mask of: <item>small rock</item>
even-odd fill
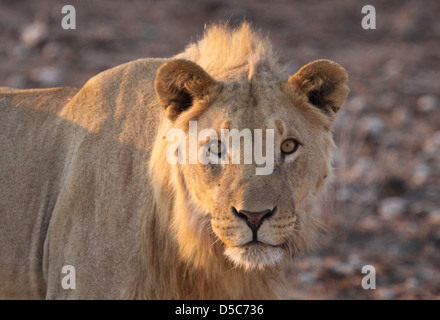
[[[349,263],[355,267],[359,265],[361,262],[361,257],[359,253],[350,253],[348,259]]]
[[[362,224],[360,226],[362,229],[367,230],[373,232],[377,232],[382,226],[383,228],[383,222],[378,219],[377,217],[372,216],[368,216],[362,220]]]
[[[43,49],[42,52],[43,57],[50,60],[59,58],[61,56],[62,52],[62,47],[58,44],[54,42],[50,42],[46,44]]]
[[[394,59],[390,59],[385,65],[385,67],[384,67],[387,79],[392,79],[400,77],[403,69],[404,67],[403,63],[401,61]]]
[[[377,137],[382,134],[385,128],[385,126],[382,120],[376,117],[367,117],[363,119],[363,126],[367,133],[373,137]]]
[[[349,108],[346,108],[356,113],[359,113],[364,110],[367,104],[366,98],[361,96],[351,98],[348,102],[347,105],[349,105]]]
[[[21,44],[18,44],[12,48],[11,53],[13,56],[15,58],[19,60],[23,60],[29,57],[30,55],[30,49],[24,45],[20,43]]]
[[[423,148],[423,150],[429,154],[432,154],[440,151],[440,131],[436,131],[426,142]]]
[[[55,86],[59,85],[62,81],[62,73],[59,69],[52,67],[42,67],[35,69],[31,74],[31,79],[34,81],[39,82],[45,85],[50,86]]]
[[[298,277],[298,281],[301,283],[308,284],[315,283],[317,280],[316,276],[313,273],[309,272],[302,272]]]
[[[430,167],[425,164],[421,163],[417,164],[412,177],[412,180],[415,185],[420,185],[426,182],[431,173],[431,171]]]
[[[351,274],[355,271],[355,267],[353,264],[349,263],[335,263],[332,267],[331,265],[331,269],[334,273],[346,276]]]
[[[374,165],[368,158],[364,157],[359,157],[357,160],[350,169],[349,171],[351,180],[359,179],[359,178],[363,179],[364,182],[365,180],[365,176],[369,174],[371,174],[371,172],[374,167]]]
[[[434,225],[440,225],[440,210],[434,210],[430,212],[429,212],[428,216],[428,220],[429,224]]]
[[[419,215],[425,213],[425,206],[424,202],[420,201],[416,201],[412,203],[411,204],[409,207],[409,212],[413,215]]]
[[[417,109],[422,112],[428,112],[432,111],[436,109],[438,105],[438,100],[436,96],[429,94],[425,94],[427,95],[424,95],[419,98],[418,99],[416,103]]]
[[[384,288],[378,290],[379,295],[381,298],[382,299],[391,299],[395,298],[396,295],[395,294],[392,290]]]
[[[402,108],[397,108],[391,111],[391,119],[394,125],[398,126],[407,125],[408,125],[413,118],[411,113],[409,110]]]
[[[402,214],[403,214],[406,209],[408,203],[405,199],[398,197],[390,197],[381,201],[380,205],[379,206],[378,211],[381,217],[382,217],[386,220],[390,220]]]
[[[418,287],[420,285],[420,281],[417,279],[413,277],[409,278],[405,281],[405,287],[410,288],[408,289],[413,289]]]
[[[398,228],[399,231],[402,232],[405,237],[416,237],[418,234],[420,230],[420,227],[418,223],[412,222],[405,222],[407,223],[402,223]]]
[[[30,48],[34,47],[38,45],[46,40],[49,34],[48,25],[42,22],[38,21],[33,23],[32,23],[24,27],[21,33],[21,39],[26,46]]]

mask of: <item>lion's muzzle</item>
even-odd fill
[[[249,227],[251,228],[253,236],[253,241],[258,241],[258,236],[257,234],[259,229],[262,224],[264,219],[267,219],[274,215],[276,211],[276,207],[272,209],[273,210],[269,209],[259,212],[254,212],[243,210],[237,211],[236,207],[232,207],[231,210],[233,214],[239,218],[244,219]]]

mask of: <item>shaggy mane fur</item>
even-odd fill
[[[219,81],[238,80],[245,78],[250,79],[257,73],[262,72],[266,70],[272,73],[284,73],[284,69],[278,62],[278,57],[274,52],[271,44],[268,38],[262,36],[261,32],[253,30],[250,24],[245,22],[235,29],[230,28],[227,24],[218,25],[214,25],[207,28],[202,39],[195,43],[188,45],[185,51],[175,56],[176,59],[185,59],[190,60],[198,64],[214,78]]]

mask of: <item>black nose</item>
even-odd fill
[[[257,232],[261,225],[264,219],[268,218],[274,214],[276,210],[276,206],[273,210],[268,209],[260,212],[252,212],[244,210],[237,211],[233,206],[232,210],[235,215],[242,219],[245,219],[248,225],[251,229],[253,233],[253,240],[257,242]]]

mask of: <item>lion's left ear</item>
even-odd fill
[[[180,113],[190,108],[196,99],[202,99],[207,96],[217,83],[206,71],[195,63],[187,60],[180,59],[176,59],[165,63],[161,66],[157,72],[155,82],[155,91],[164,109],[166,115],[172,122],[178,117]]]
[[[304,66],[294,75],[289,78],[288,82],[294,85],[296,90],[298,90],[307,96],[310,103],[318,108],[326,114],[332,116],[337,112],[347,97],[349,90],[347,85],[348,83],[348,76],[346,70],[338,64],[329,60],[317,60]]]

